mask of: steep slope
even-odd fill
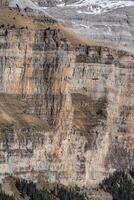
[[[42,0],[36,0],[40,6],[45,7],[45,11],[60,21],[64,22],[69,26],[72,31],[78,34],[82,37],[88,39],[104,43],[109,43],[110,45],[114,45],[128,50],[133,52],[134,40],[133,42],[134,32],[134,1],[130,0],[124,1],[114,0],[110,1],[106,0],[83,0],[79,1],[75,0],[52,1]]]
[[[134,35],[134,6],[129,7],[125,7],[112,10],[110,10],[107,12],[102,13],[98,14],[95,15],[87,12],[83,9],[76,7],[62,6],[64,7],[57,7],[47,8],[46,10],[47,12],[52,14],[54,17],[60,21],[64,22],[70,29],[72,31],[84,38],[100,42],[104,44],[104,43],[108,43],[111,45],[115,45],[115,47],[120,47],[132,51],[134,50],[134,43],[133,39]]]
[[[47,19],[49,19],[48,24],[45,24],[40,22],[40,23],[35,21],[35,20],[31,18],[30,20],[25,14],[25,16],[22,14],[18,12],[11,10],[7,8],[2,8],[4,7],[0,8],[0,24],[1,28],[6,29],[13,29],[17,28],[24,29],[31,29],[35,30],[47,28],[47,27],[51,26],[50,18]]]
[[[64,27],[51,19],[47,17],[41,22],[33,18],[29,18],[18,12],[2,8],[0,18],[0,59],[0,137],[0,177],[2,178],[11,174],[35,180],[40,175],[44,178],[53,182],[57,181],[66,184],[76,184],[81,186],[98,183],[107,175],[117,169],[126,169],[134,166],[133,137],[134,126],[133,121],[134,101],[133,101],[134,61],[134,54],[89,42],[83,41],[67,31]]]
[[[108,12],[115,9],[119,8],[126,7],[134,6],[134,1],[132,0],[120,0],[122,1],[116,0],[109,1],[105,0],[57,0],[53,1],[49,0],[11,0],[1,0],[4,2],[9,2],[9,6],[14,7],[18,6],[21,9],[30,8],[34,9],[41,10],[44,12],[46,11],[42,8],[49,7],[56,7],[54,6],[63,7],[69,7],[69,8],[73,7],[76,9],[77,13],[94,14],[98,14]],[[39,5],[39,6],[35,3],[37,2]]]
[[[132,0],[53,0],[55,1],[49,0],[35,0],[35,2],[38,2],[40,6],[49,7],[59,6],[60,7],[75,7],[75,9],[78,9],[77,12],[81,12],[89,14],[97,14],[105,12],[110,12],[108,11],[116,9],[118,8],[130,6],[134,6],[134,1]]]
[[[50,1],[44,0],[32,0],[34,1],[28,0],[29,1],[21,0],[2,0],[3,4],[8,2],[10,7],[15,7],[19,9],[26,10],[30,11],[30,14],[38,15],[43,16],[44,14],[56,20],[60,21],[70,27],[70,30],[76,33],[85,39],[88,39],[112,45],[115,45],[115,47],[120,47],[127,50],[132,51],[134,50],[134,39],[133,41],[134,33],[134,1],[130,0],[120,0],[122,1],[116,0],[109,1],[103,0],[104,1],[96,0],[83,0],[79,1],[75,0],[65,0],[61,1],[57,0],[53,1],[49,0]],[[37,2],[39,5],[38,7]]]

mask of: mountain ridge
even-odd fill
[[[49,0],[50,1],[44,0],[27,0],[29,1],[23,0],[9,0],[11,1],[6,0],[5,2],[7,3],[8,1],[10,7],[14,7],[18,6],[22,9],[26,8],[27,7],[38,10],[43,10],[41,11],[45,12],[45,9],[49,7],[67,7],[71,8],[74,7],[77,11],[77,13],[80,13],[92,15],[92,14],[95,15],[102,13],[108,12],[116,9],[125,7],[134,6],[134,1],[132,0],[114,0],[110,1],[104,0],[68,0],[70,1],[62,0],[57,0],[53,1]],[[3,1],[4,3],[4,0]]]
[[[134,6],[134,1],[132,0],[98,0],[67,0],[52,1],[36,0],[36,2],[38,2],[40,6],[52,7],[56,6],[61,7],[74,7],[79,10],[77,11],[78,13],[93,14],[98,14],[108,12],[111,10],[112,10],[124,7]]]

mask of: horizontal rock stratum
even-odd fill
[[[134,63],[134,54],[126,52],[122,50],[104,46],[91,42],[83,41],[68,31],[54,20],[48,17],[41,21],[12,10],[2,8],[0,11],[0,178],[13,174],[14,175],[35,180],[40,175],[46,179],[54,182],[56,181],[67,185],[72,184],[76,184],[80,186],[99,183],[105,177],[117,169],[127,169],[134,166]]]

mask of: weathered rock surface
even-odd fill
[[[72,31],[84,38],[100,42],[100,43],[114,45],[115,47],[119,47],[123,48],[132,52],[134,51],[134,19],[134,6],[130,7],[119,8],[105,13],[100,13],[95,15],[93,14],[88,14],[88,10],[86,13],[84,9],[78,9],[75,7],[71,7],[65,6],[67,7],[57,7],[47,8],[46,11],[51,14],[56,18],[66,24],[70,29]]]
[[[95,0],[94,1],[64,0],[32,0],[34,1],[28,0],[29,1],[24,0],[20,0],[16,2],[15,0],[1,0],[0,3],[6,4],[10,3],[9,5],[12,7],[18,5],[23,8],[31,8],[36,9],[31,12],[35,14],[35,10],[40,10],[41,9],[37,6],[37,2],[41,7],[45,7],[44,12],[54,17],[58,20],[66,24],[70,29],[72,31],[84,38],[96,41],[100,43],[106,44],[108,43],[113,46],[122,48],[133,53],[134,49],[134,1],[128,0],[124,1],[112,0],[114,1],[103,0],[99,1]]]
[[[81,186],[99,183],[103,178],[116,169],[126,169],[134,166],[134,126],[133,122],[134,118],[134,55],[121,50],[116,50],[109,47],[83,43],[79,40],[73,43],[70,35],[59,25],[52,25],[46,28],[41,25],[38,29],[28,23],[26,27],[7,27],[8,21],[0,30],[0,178],[12,174],[30,179],[36,179],[40,173],[44,178],[54,182],[57,181],[66,184],[77,184]],[[15,19],[14,24],[18,23]],[[23,21],[25,17],[21,16]]]

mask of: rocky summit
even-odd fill
[[[40,175],[45,180],[53,182],[58,182],[65,185],[77,185],[81,187],[97,184],[116,170],[125,170],[134,167],[134,60],[134,52],[129,52],[113,46],[98,43],[88,40],[84,40],[67,30],[67,28],[49,15],[45,11],[41,17],[31,14],[31,10],[25,7],[22,13],[20,6],[15,9],[8,8],[2,3],[0,9],[0,179],[12,175],[36,181]],[[39,9],[38,12],[44,12]]]

